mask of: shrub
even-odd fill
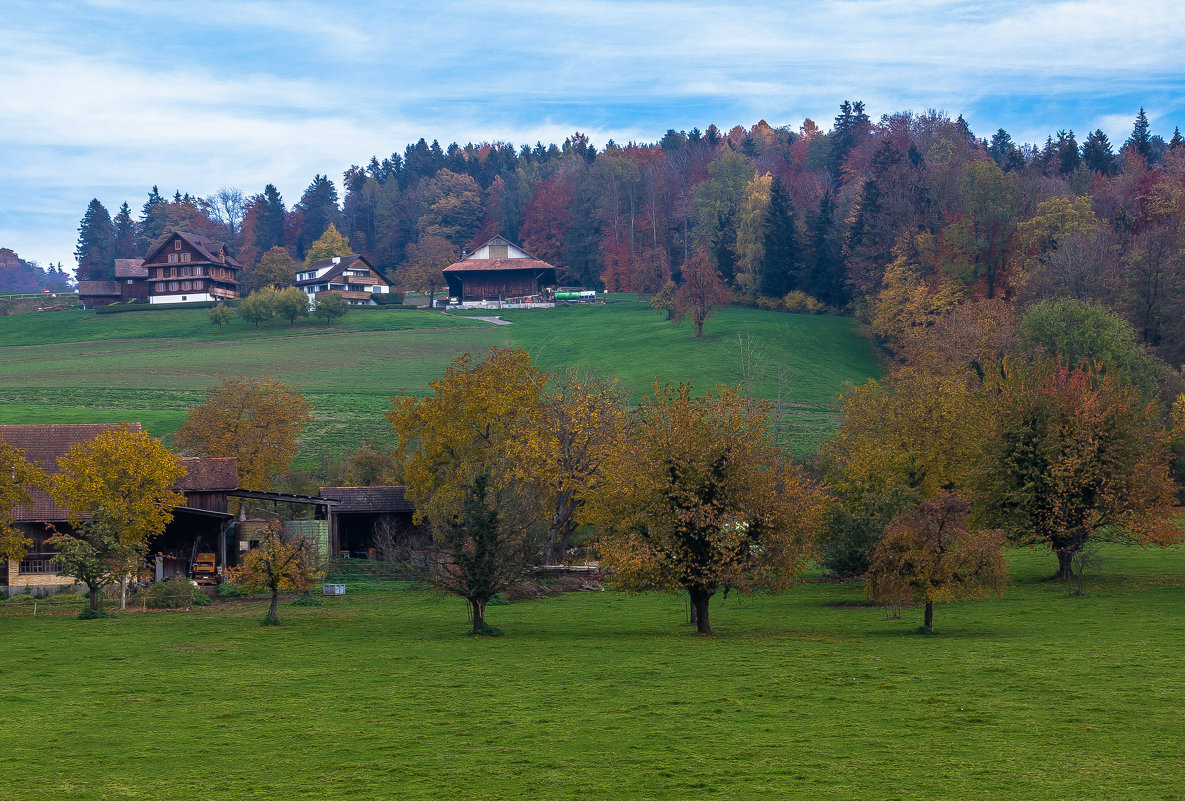
[[[792,291],[781,300],[782,308],[793,313],[821,314],[826,312],[827,307],[817,299],[800,291]]]
[[[141,595],[144,605],[149,608],[162,609],[188,608],[192,606],[201,606],[208,605],[209,599],[204,592],[188,579],[180,577],[154,584],[142,590]]]
[[[241,597],[245,595],[236,585],[229,583],[223,583],[218,585],[217,592],[218,596],[222,598],[228,598]]]
[[[306,591],[298,596],[292,603],[293,606],[306,607],[317,607],[322,606],[322,602],[320,598],[312,595],[309,591]]]
[[[759,297],[756,302],[757,308],[765,310],[780,310],[782,307],[782,303],[778,298]]]

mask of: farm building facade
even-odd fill
[[[120,302],[138,301],[156,304],[217,301],[240,297],[239,271],[243,268],[230,254],[225,244],[193,233],[176,231],[153,244],[144,259],[116,259],[114,267],[115,280],[79,281],[78,292],[85,308],[90,308]]]
[[[444,269],[443,273],[451,296],[464,305],[480,305],[489,301],[508,302],[540,296],[548,288],[556,285],[556,267],[538,259],[503,237],[497,235],[457,262]]]
[[[330,293],[339,294],[351,305],[375,305],[373,294],[389,294],[391,290],[390,282],[384,277],[360,253],[342,257],[334,257],[317,261],[297,269],[294,284],[308,295],[311,301],[317,297]]]

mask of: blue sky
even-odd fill
[[[965,117],[980,137],[1004,126],[1017,141],[1041,142],[1060,128],[1106,131],[1117,146],[1127,136],[1138,107],[1145,106],[1155,132],[1167,137],[1185,121],[1185,13],[1175,0],[1024,2],[859,1],[698,3],[660,0],[565,2],[378,2],[159,0],[2,0],[0,28],[6,51],[0,62],[0,244],[42,263],[62,261],[69,270],[79,221],[92,196],[114,211],[126,199],[137,213],[152,185],[204,196],[229,186],[253,195],[272,181],[293,204],[318,172],[339,180],[348,165],[402,150],[414,140],[555,142],[580,129],[599,146],[609,139],[655,141],[669,128],[749,126],[761,119],[796,128],[809,116],[828,129],[842,99],[863,99],[872,118],[895,111],[937,109]]]

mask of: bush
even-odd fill
[[[105,619],[106,618],[115,617],[115,615],[103,609],[93,609],[88,606],[76,618],[80,620]]]
[[[236,585],[229,583],[218,584],[217,593],[220,598],[228,598],[241,597],[245,595]]]
[[[759,297],[756,302],[757,308],[764,310],[779,310],[783,308],[782,303],[778,298]]]
[[[203,606],[209,604],[209,599],[204,592],[188,579],[180,577],[154,584],[142,590],[140,594],[144,605],[149,608],[162,609],[188,608],[192,606]]]
[[[876,548],[888,523],[916,502],[916,496],[903,490],[887,493],[865,493],[845,498],[831,506],[825,514],[826,532],[820,555],[820,564],[829,572],[840,579],[860,576],[867,572],[873,552]]]
[[[789,312],[796,313],[822,314],[827,311],[827,306],[815,298],[800,291],[791,291],[782,300],[782,308]]]
[[[297,597],[292,603],[293,606],[308,607],[317,607],[322,606],[322,602],[320,598],[313,596],[308,590]]]

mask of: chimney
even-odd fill
[[[335,255],[332,259],[332,263],[333,265],[337,265],[341,262],[341,257]]]

